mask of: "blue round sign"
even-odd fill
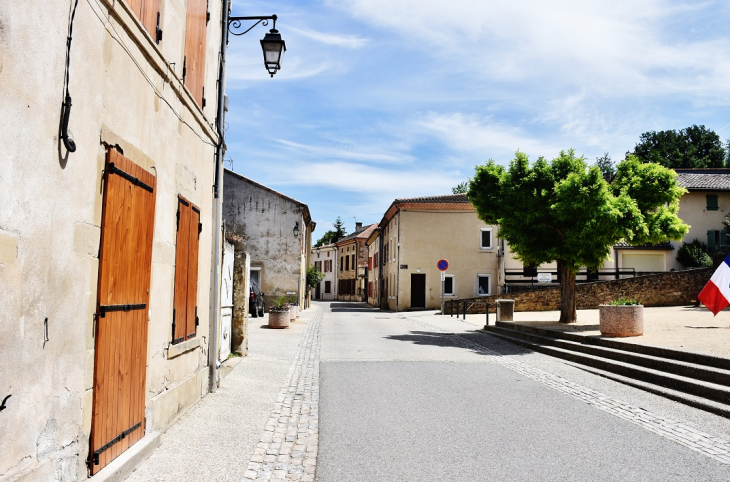
[[[449,264],[447,260],[443,259],[442,259],[437,262],[437,268],[441,271],[446,271],[448,268]]]

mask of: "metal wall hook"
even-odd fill
[[[7,395],[3,400],[1,405],[0,406],[0,411],[1,411],[8,407],[6,407],[6,401],[13,395]]]

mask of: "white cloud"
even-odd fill
[[[343,35],[331,34],[309,30],[292,27],[288,29],[321,44],[337,46],[353,49],[357,49],[366,45],[370,40],[354,35]]]
[[[398,154],[393,154],[371,150],[364,150],[358,147],[352,146],[357,150],[321,146],[307,145],[281,139],[272,139],[276,142],[290,148],[301,156],[303,154],[316,159],[344,159],[366,161],[378,163],[408,163],[413,161],[413,157],[408,155]]]

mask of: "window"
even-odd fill
[[[174,297],[174,303],[172,321],[172,340],[173,344],[195,337],[198,323],[197,308],[197,293],[199,237],[202,226],[200,222],[200,210],[180,195],[178,201]]]
[[[340,260],[340,267],[339,265],[340,271],[343,271],[343,258],[341,255]]]
[[[708,211],[715,211],[719,210],[718,199],[718,195],[714,194],[710,194],[706,195],[707,204],[706,209]]]
[[[356,268],[355,256],[353,253],[352,258],[352,269],[355,270]]]
[[[349,255],[345,257],[345,270],[347,271],[351,270],[350,269],[349,263],[350,259]]]
[[[486,296],[491,294],[491,275],[479,274],[477,277],[477,294],[480,296]]]
[[[444,285],[444,295],[447,296],[453,296],[455,292],[454,285],[454,275],[447,275],[445,276]]]
[[[325,293],[327,294],[331,293],[331,281],[325,281]]]
[[[492,249],[492,228],[480,228],[480,249]]]
[[[155,41],[157,43],[159,43],[162,37],[162,32],[159,28],[159,20],[158,16],[160,11],[160,0],[132,0],[127,2],[130,8],[141,22],[150,35]]]
[[[708,242],[707,243],[709,252],[727,252],[727,230],[708,230],[707,233]]]
[[[205,62],[206,30],[207,26],[207,0],[188,0],[187,5],[187,11],[185,41],[185,56],[183,62],[183,82],[189,90],[193,97],[201,108],[205,107],[204,90]]]

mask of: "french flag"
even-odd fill
[[[698,299],[715,315],[730,304],[730,253],[720,265],[710,280],[699,294]]]

